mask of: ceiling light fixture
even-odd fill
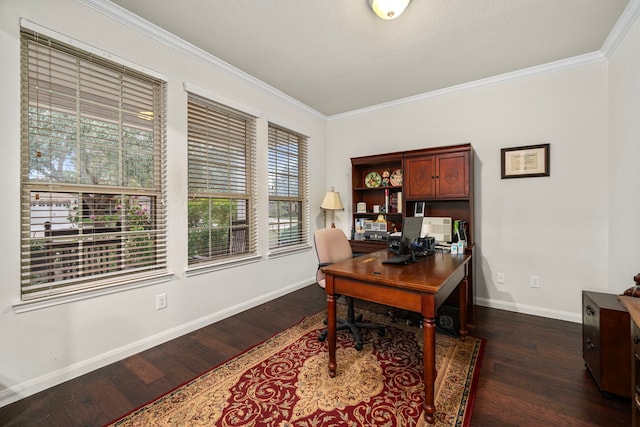
[[[408,4],[409,4],[410,0],[368,0],[370,6],[375,13],[381,18],[385,20],[395,19],[403,13]]]

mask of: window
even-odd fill
[[[269,213],[269,248],[274,249],[306,244],[308,240],[307,151],[307,138],[303,136],[269,123],[268,139]]]
[[[21,109],[22,130],[21,141],[21,292],[23,301],[126,282],[166,273],[166,249],[164,178],[164,126],[165,91],[164,82],[98,56],[59,42],[24,28],[21,33],[22,82]]]
[[[255,222],[255,170],[256,118],[237,110],[229,108],[189,92],[188,99],[188,185],[189,189],[188,212],[188,265],[206,262],[241,258],[257,253],[257,236]]]

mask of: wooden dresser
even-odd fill
[[[630,389],[631,397],[632,423],[632,427],[640,427],[640,298],[634,298],[626,296],[619,296],[618,298],[627,309],[630,314],[631,320],[631,334],[629,338],[629,342],[631,347],[631,385]]]
[[[631,358],[630,333],[630,317],[628,312],[618,299],[618,295],[595,292],[583,291],[582,295],[583,309],[582,315],[583,323],[583,357],[585,364],[590,371],[601,392],[614,394],[630,398],[631,388]]]

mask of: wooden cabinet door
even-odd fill
[[[431,199],[435,198],[435,186],[436,176],[435,167],[436,165],[434,156],[425,156],[423,157],[409,158],[405,159],[404,184],[405,198],[410,199]]]
[[[423,199],[427,200],[438,199],[464,198],[469,197],[470,180],[469,161],[469,155],[468,151],[425,156],[405,159],[405,171],[404,175],[406,199]]]
[[[437,156],[436,173],[436,189],[435,194],[436,198],[462,198],[469,197],[469,169],[468,152],[457,152],[449,154],[442,154]]]

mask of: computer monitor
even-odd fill
[[[421,217],[404,217],[403,222],[401,233],[401,239],[399,253],[402,254],[412,254],[413,252],[412,243],[416,242],[419,237],[421,237],[423,218]]]

